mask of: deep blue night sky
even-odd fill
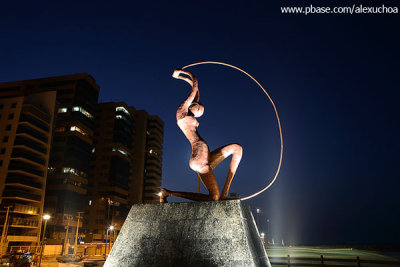
[[[400,94],[399,15],[284,15],[280,13],[280,5],[294,6],[317,5],[352,5],[358,1],[273,1],[243,1],[182,3],[133,1],[66,1],[62,4],[42,1],[7,1],[0,2],[0,82],[28,79],[85,72],[92,75],[101,86],[99,101],[122,101],[161,117],[165,123],[163,174],[163,186],[176,190],[197,191],[197,175],[189,169],[190,145],[176,125],[175,116],[176,109],[189,92],[188,84],[170,77],[174,69],[193,62],[208,60],[227,62],[244,68],[261,82],[275,101],[281,117],[285,145],[282,169],[277,181],[271,189],[247,203],[261,210],[260,225],[266,231],[266,220],[270,220],[270,235],[277,241],[283,239],[286,244],[399,244],[400,128],[398,101]],[[199,132],[212,149],[234,142],[242,143],[244,150],[243,159],[230,191],[246,196],[267,184],[275,172],[279,155],[279,135],[272,107],[263,93],[250,79],[235,70],[220,66],[206,65],[189,69],[198,77],[202,102],[205,106],[205,114],[200,119]],[[215,169],[222,189],[229,161]],[[399,5],[396,1],[363,1],[367,5]]]

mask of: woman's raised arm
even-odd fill
[[[177,111],[177,120],[181,119],[187,115],[189,106],[191,105],[193,101],[198,102],[200,97],[199,94],[198,83],[197,79],[192,73],[177,69],[179,70],[175,70],[172,76],[177,79],[180,79],[185,81],[189,83],[192,87],[191,93],[189,95],[182,103],[179,107]],[[190,77],[190,78],[179,75],[182,73]]]

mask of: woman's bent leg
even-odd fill
[[[232,159],[229,168],[226,181],[220,197],[222,199],[227,199],[229,191],[230,186],[239,164],[242,157],[242,147],[237,144],[231,144],[226,146],[219,148],[210,153],[210,165],[213,170],[217,166],[226,158],[232,155]]]

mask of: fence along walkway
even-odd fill
[[[272,266],[296,266],[309,267],[313,266],[334,267],[368,267],[391,266],[395,266],[400,267],[400,261],[375,260],[362,260],[358,255],[355,259],[347,258],[328,258],[321,255],[320,258],[314,257],[292,257],[291,258],[289,254],[287,257],[269,257]]]

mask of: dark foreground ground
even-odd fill
[[[271,247],[266,249],[268,255],[272,260],[270,261],[274,262],[274,257],[287,257],[289,254],[291,258],[299,257],[306,258],[319,258],[322,254],[324,258],[341,259],[355,259],[358,255],[359,259],[368,260],[398,261],[398,265],[374,265],[377,266],[400,266],[400,252],[392,249],[385,250],[381,249],[378,250],[349,248],[323,247]],[[84,262],[87,264],[93,262],[98,262],[101,267],[100,258],[96,259],[88,259],[83,262],[73,264],[59,263],[56,261],[55,257],[45,259],[42,263],[43,267],[85,266]],[[370,264],[364,264],[360,266],[375,266]],[[356,262],[351,264],[351,266],[357,266]],[[336,262],[331,264],[342,264]],[[346,265],[343,262],[342,265]],[[272,266],[278,266],[277,264]]]

